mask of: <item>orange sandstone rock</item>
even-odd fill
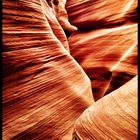
[[[88,106],[94,102],[92,94],[90,81],[83,70],[76,62],[69,53],[65,34],[48,4],[44,1],[33,0],[31,1],[20,0],[14,1],[7,0],[3,2],[3,50],[2,54],[3,58],[3,88],[2,86],[3,94],[2,100],[3,112],[2,121],[3,129],[2,136],[4,140],[26,139],[35,140],[52,140],[57,139],[62,140],[66,138],[69,140],[72,138],[72,131],[74,122]]]
[[[138,110],[137,105],[138,101],[137,96],[138,98],[137,87],[137,76],[131,80],[118,89],[114,91],[108,95],[99,100],[84,111],[82,115],[79,117],[74,126],[74,137],[79,140],[87,140],[85,139],[92,140],[97,139],[108,140],[117,139],[117,140],[124,139],[124,140],[133,139],[135,140],[139,137],[137,137],[138,131],[137,123],[138,119],[138,113],[137,115]]]

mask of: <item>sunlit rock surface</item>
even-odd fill
[[[3,125],[3,140],[9,140],[11,139],[16,140],[20,139],[25,140],[25,139],[32,140],[49,140],[62,139],[66,140],[72,139],[72,131],[74,122],[89,105],[94,102],[92,94],[90,81],[82,69],[70,55],[68,50],[68,43],[66,37],[62,28],[57,20],[48,4],[44,1],[33,0],[31,1],[20,0],[14,1],[7,0],[3,2],[3,48],[3,96],[2,100],[3,108]]]
[[[137,74],[137,24],[134,24],[130,25],[124,25],[119,27],[106,29],[102,29],[87,31],[80,31],[73,34],[69,37],[70,50],[71,54],[77,61],[82,67],[90,78],[92,83],[94,97],[96,101],[97,100],[103,96],[106,92],[111,91],[119,87],[129,80]]]
[[[137,7],[137,0],[111,1],[104,1],[100,0],[96,1],[90,0],[33,0],[29,1],[21,0],[12,1],[8,0],[3,0],[2,5],[2,44],[3,50],[2,54],[3,70],[2,101],[2,136],[3,140],[68,140],[77,139],[84,140],[103,139],[107,140],[112,139],[137,139],[137,78],[135,77],[137,74],[137,15],[136,11]]]
[[[138,135],[137,124],[138,115],[137,112],[137,102],[138,104],[137,96],[138,98],[137,89],[137,76],[131,80],[127,83],[125,84],[117,90],[113,91],[113,92],[99,100],[88,108],[78,119],[75,123],[74,129],[75,131],[74,136],[79,140],[86,140],[87,138],[91,140],[97,139],[98,140],[102,139],[103,140],[121,140],[119,139],[127,140],[132,139],[137,140],[138,138],[137,133]]]
[[[66,3],[66,8],[68,12],[69,18],[71,23],[77,27],[81,29],[92,29],[101,28],[101,27],[105,28],[108,26],[117,26],[123,23],[130,23],[130,20],[134,22],[137,20],[136,12],[137,6],[138,1],[136,0],[94,0],[68,0],[67,5]],[[132,17],[133,15],[133,19]]]
[[[91,80],[92,86],[92,90],[96,101],[105,95],[123,85],[137,74],[137,14],[136,10],[137,8],[137,1],[135,0],[112,1],[106,0],[105,1],[99,0],[96,1],[86,0],[83,1],[79,0],[76,1],[72,0],[67,2],[66,6],[69,16],[71,23],[77,27],[79,30],[70,35],[69,40],[70,53],[76,60],[81,66],[87,74]]]

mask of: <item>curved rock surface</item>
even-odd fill
[[[86,140],[87,138],[90,140],[98,139],[107,140],[113,140],[117,139],[118,140],[122,139],[125,140],[134,139],[138,139],[137,134],[138,134],[137,125],[138,113],[137,115],[138,110],[137,105],[138,101],[137,96],[138,98],[137,87],[137,76],[131,80],[117,90],[114,91],[108,95],[107,95],[103,98],[99,100],[88,108],[78,119],[75,123],[74,129],[75,134],[74,132],[75,139],[82,140]]]
[[[72,0],[67,2],[66,7],[71,23],[77,27],[78,31],[74,32],[69,38],[69,45],[71,54],[82,67],[89,77],[92,83],[92,90],[94,95],[95,101],[126,83],[128,81],[132,78],[137,75],[137,10],[137,0],[110,1],[108,0],[103,1],[101,0],[94,1],[90,0],[83,0],[85,1],[78,0],[76,1]]]
[[[78,31],[72,34],[69,38],[70,52],[71,54],[77,61],[85,71],[90,78],[92,83],[93,92],[95,100],[97,100],[104,96],[104,94],[105,94],[114,90],[121,86],[137,74],[137,24],[132,24],[130,25],[124,25],[119,27],[106,29],[102,29],[87,31]]]
[[[90,81],[82,69],[70,55],[68,51],[68,44],[63,30],[52,11],[51,7],[44,1],[33,0],[31,1],[20,0],[14,1],[7,0],[3,2],[3,48],[3,96],[2,100],[3,108],[3,140],[26,140],[24,139],[33,140],[43,140],[66,139],[68,140],[72,138],[72,131],[74,122],[89,105],[94,102],[92,94]]]
[[[12,1],[8,0],[3,0],[2,5],[2,34],[3,32],[2,40],[3,50],[2,54],[3,70],[2,101],[2,136],[3,140],[68,140],[77,139],[84,140],[103,139],[107,140],[112,139],[137,139],[137,76],[137,41],[137,0],[110,1],[106,0],[105,1],[99,0],[95,1],[91,0],[32,0],[29,1],[21,0]]]
[[[68,12],[69,18],[71,23],[80,29],[94,29],[103,27],[104,28],[111,26],[119,26],[120,24],[133,22],[137,21],[137,5],[138,1],[136,0],[94,0],[68,0],[67,5],[66,3],[66,8]]]

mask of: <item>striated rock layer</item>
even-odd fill
[[[138,114],[136,113],[138,112],[137,108],[138,98],[137,100],[138,95],[137,90],[137,76],[131,80],[117,90],[114,91],[108,95],[99,100],[88,108],[78,119],[75,123],[74,129],[75,134],[74,132],[75,139],[82,140],[86,140],[87,138],[90,140],[98,139],[107,140],[116,140],[114,139],[121,140],[119,139],[127,140],[132,139],[136,140],[138,139],[137,134],[138,134],[137,125]]]
[[[137,0],[110,1],[106,0],[105,1],[99,0],[95,1],[89,0],[83,0],[85,1],[78,0],[76,1],[72,0],[67,2],[66,6],[69,16],[71,23],[75,25],[79,30],[70,35],[69,39],[70,53],[82,67],[89,77],[92,83],[92,89],[95,100],[97,100],[126,83],[128,81],[136,75],[137,75],[137,11],[136,13],[137,5]]]
[[[78,28],[78,31],[69,36],[69,40],[70,52],[71,54],[81,66],[90,78],[92,85],[92,89],[94,98],[96,102],[92,104],[89,108],[85,110],[83,114],[79,117],[75,123],[74,128],[74,140],[95,140],[93,139],[102,140],[122,139],[127,140],[132,139],[136,140],[138,135],[137,124],[138,117],[137,102],[137,34],[137,1],[135,0],[112,1],[104,0],[105,1],[99,0],[95,1],[89,0],[72,0],[67,2],[66,7],[69,16],[70,22]]]
[[[130,139],[137,140],[137,47],[137,0],[110,1],[106,0],[105,1],[99,0],[95,1],[91,0],[29,0],[31,1],[19,0],[13,1],[7,0],[3,0],[2,5],[2,30],[3,34],[2,39],[3,50],[2,54],[3,70],[2,101],[2,136],[3,140],[70,140],[75,139],[86,140],[101,139],[105,140],[114,139]]]
[[[138,1],[136,0],[94,0],[68,0],[67,5],[66,3],[66,8],[68,12],[69,18],[71,23],[80,29],[89,29],[104,28],[114,26],[118,26],[123,23],[127,23],[136,22],[137,20],[137,7]]]
[[[87,31],[79,31],[73,34],[69,37],[70,50],[71,54],[77,61],[85,71],[90,78],[92,83],[93,90],[93,94],[96,101],[97,100],[104,96],[104,94],[112,91],[117,88],[121,86],[137,74],[137,24],[134,24],[130,25],[124,25],[119,27],[107,29],[102,29]]]
[[[90,81],[82,69],[70,55],[68,49],[68,43],[63,30],[55,16],[52,9],[45,0],[40,1],[36,0],[29,1],[21,0],[12,1],[8,0],[3,0],[3,29],[3,50],[2,54],[3,58],[3,93],[2,101],[3,107],[2,118],[3,132],[2,134],[3,140],[26,140],[24,139],[33,140],[52,140],[59,139],[66,140],[72,139],[72,131],[74,122],[87,107],[94,102],[92,94]]]

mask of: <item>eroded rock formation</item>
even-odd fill
[[[92,83],[94,97],[96,101],[97,100],[104,96],[104,94],[110,92],[119,87],[129,80],[137,74],[137,24],[134,24],[130,25],[124,25],[119,27],[106,29],[102,29],[87,31],[80,31],[75,33],[70,36],[69,41],[71,54],[77,61],[82,67],[90,78]]]
[[[2,34],[3,50],[2,54],[3,70],[2,101],[2,136],[3,140],[66,140],[79,139],[84,140],[88,139],[92,140],[102,138],[99,134],[101,129],[102,136],[105,130],[107,135],[103,139],[123,138],[128,139],[130,137],[135,140],[137,136],[137,92],[136,88],[137,82],[137,78],[131,79],[137,75],[137,31],[136,14],[135,10],[137,6],[137,1],[133,0],[115,1],[109,1],[75,0],[33,0],[29,1],[21,0],[12,1],[8,0],[3,0],[2,5]],[[115,116],[121,122],[127,126],[127,130],[120,125],[115,129],[112,123],[116,123]],[[110,111],[110,118],[103,120]],[[65,32],[70,32],[68,39]],[[100,121],[105,123],[102,127]],[[111,135],[109,130],[113,130]],[[121,131],[125,133],[117,134]],[[96,121],[99,127],[96,127]],[[124,121],[123,117],[127,118]]]
[[[137,1],[135,0],[111,1],[107,0],[103,1],[101,0],[93,1],[89,0],[79,1],[81,0],[75,1],[72,0],[67,2],[66,8],[68,12],[71,23],[77,26],[78,30],[72,34],[69,38],[69,45],[71,54],[77,61],[85,71],[90,78],[92,83],[92,87],[95,100],[97,100],[126,83],[128,81],[136,75],[137,75],[137,11],[136,13],[137,5]]]
[[[23,0],[11,1],[3,1],[3,73],[3,140],[16,139],[34,139],[38,140],[45,139],[43,140],[66,139],[71,139],[72,135],[72,130],[74,122],[85,109],[93,102],[93,98],[90,83],[90,81],[80,66],[74,60],[67,50],[68,48],[68,43],[65,34],[47,2],[35,0],[27,2]]]
[[[137,102],[138,104],[137,96],[138,98],[137,91],[137,76],[131,80],[127,83],[125,84],[117,90],[114,91],[108,95],[107,95],[100,100],[99,100],[87,109],[78,119],[75,124],[75,134],[76,138],[82,140],[86,140],[88,137],[90,140],[99,139],[108,140],[112,140],[116,139],[118,140],[122,139],[126,140],[133,139],[138,139],[137,134],[138,134],[137,125]]]

